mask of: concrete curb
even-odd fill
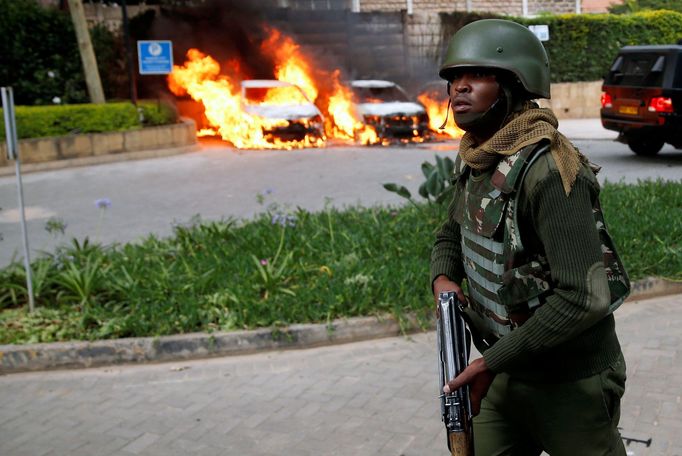
[[[228,332],[198,333],[158,337],[133,338],[99,341],[17,345],[0,345],[0,374],[68,368],[85,368],[127,363],[174,361],[251,353],[261,351],[279,349],[306,348],[325,345],[346,343],[377,338],[391,337],[421,330],[415,319],[409,319],[402,327],[393,316],[380,317],[362,317],[335,320],[327,324],[298,324],[283,328]],[[649,278],[633,283],[632,292],[626,303],[630,303],[654,297],[682,293],[682,284],[657,278]]]
[[[181,117],[177,123],[128,130],[97,133],[87,133],[23,139],[19,141],[22,170],[26,172],[54,170],[68,167],[92,165],[126,160],[161,157],[180,153],[198,148],[195,124],[193,120]],[[15,165],[6,159],[4,150],[6,147],[3,142],[0,146],[0,176],[12,174],[15,170]]]
[[[99,341],[16,345],[0,345],[0,374],[63,368],[85,368],[125,363],[156,362],[244,354],[267,350],[311,347],[352,342],[377,338],[396,336],[404,333],[399,324],[392,316],[381,317],[362,317],[335,320],[327,324],[298,324],[283,328],[267,328],[245,331],[188,334],[158,337],[131,338]],[[409,331],[419,330],[418,323],[413,318],[406,323]]]

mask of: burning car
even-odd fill
[[[265,140],[272,143],[279,141],[301,143],[306,146],[322,146],[325,140],[323,115],[298,86],[287,82],[276,80],[246,80],[241,82],[241,101],[244,120],[252,130],[260,130]]]
[[[417,99],[425,108],[429,117],[430,129],[441,137],[450,138],[460,138],[464,132],[458,128],[451,113],[448,113],[449,105],[448,101],[449,97],[445,81],[441,80],[428,82],[421,87]],[[446,119],[448,119],[443,129],[440,128]]]
[[[374,128],[381,140],[422,138],[429,133],[429,118],[423,105],[410,101],[404,90],[394,82],[382,80],[352,80],[350,84],[353,94],[353,100],[356,111],[366,124]]]

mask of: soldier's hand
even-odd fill
[[[435,279],[433,283],[434,301],[437,305],[440,292],[455,292],[459,301],[461,302],[465,302],[465,296],[460,286],[456,283],[452,281],[445,275],[440,275]]]
[[[489,370],[485,362],[484,358],[478,358],[471,362],[455,379],[451,380],[444,386],[443,391],[449,393],[465,385],[470,385],[470,399],[472,410],[474,417],[480,413],[481,401],[486,395],[494,379],[496,374]]]

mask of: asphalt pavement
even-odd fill
[[[56,246],[75,238],[108,244],[138,240],[150,234],[163,237],[172,234],[173,225],[187,223],[196,215],[208,221],[229,217],[244,219],[264,211],[268,205],[275,203],[284,211],[299,207],[314,211],[321,210],[328,204],[338,208],[350,205],[404,204],[405,200],[385,190],[381,183],[393,182],[406,186],[414,195],[423,180],[420,169],[422,161],[434,162],[435,155],[455,157],[458,141],[387,147],[363,147],[331,144],[326,148],[289,151],[239,151],[217,142],[204,142],[200,149],[172,156],[149,158],[149,154],[120,157],[145,159],[78,166],[72,160],[49,164],[50,168],[61,165],[62,169],[41,170],[39,166],[24,166],[23,187],[29,240],[33,258],[41,251],[53,251]],[[682,152],[667,146],[658,157],[639,157],[629,151],[625,145],[612,142],[615,133],[602,129],[598,119],[561,120],[560,127],[591,160],[604,167],[598,177],[602,180],[634,182],[641,178],[681,179],[682,175]],[[0,177],[0,246],[0,267],[23,255],[16,185],[13,169],[4,168],[10,173]],[[64,234],[45,229],[49,220],[63,222],[66,227]],[[112,204],[97,208],[94,201],[106,199]],[[265,195],[263,205],[257,202],[258,194]]]
[[[0,454],[4,456],[85,455],[229,455],[240,456],[293,455],[414,456],[447,454],[444,433],[440,422],[434,332],[424,332],[405,337],[395,337],[308,349],[268,351],[247,355],[163,363],[11,374],[0,376]],[[636,455],[682,455],[682,388],[679,380],[682,376],[681,294],[624,304],[616,313],[617,328],[628,366],[627,390],[623,401],[621,425],[624,435],[643,440],[652,438],[651,448],[634,442],[627,447]],[[592,121],[575,121],[573,133],[563,120],[564,131],[573,139],[602,140]],[[310,180],[322,190],[339,185],[327,181],[327,176],[301,176],[301,181]],[[49,176],[36,173],[36,184],[44,180],[48,191],[58,192],[60,187]],[[266,175],[253,177],[259,184],[252,188],[265,189],[272,180]],[[425,157],[406,154],[393,156],[419,162]],[[182,192],[186,182],[177,181],[177,192]],[[175,195],[168,194],[171,209]],[[165,171],[161,163],[157,173]],[[345,189],[352,196],[354,188]]]

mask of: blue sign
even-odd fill
[[[142,75],[152,75],[167,74],[171,72],[173,67],[172,46],[172,41],[158,41],[145,40],[141,41],[137,41],[138,53],[139,73]]]

